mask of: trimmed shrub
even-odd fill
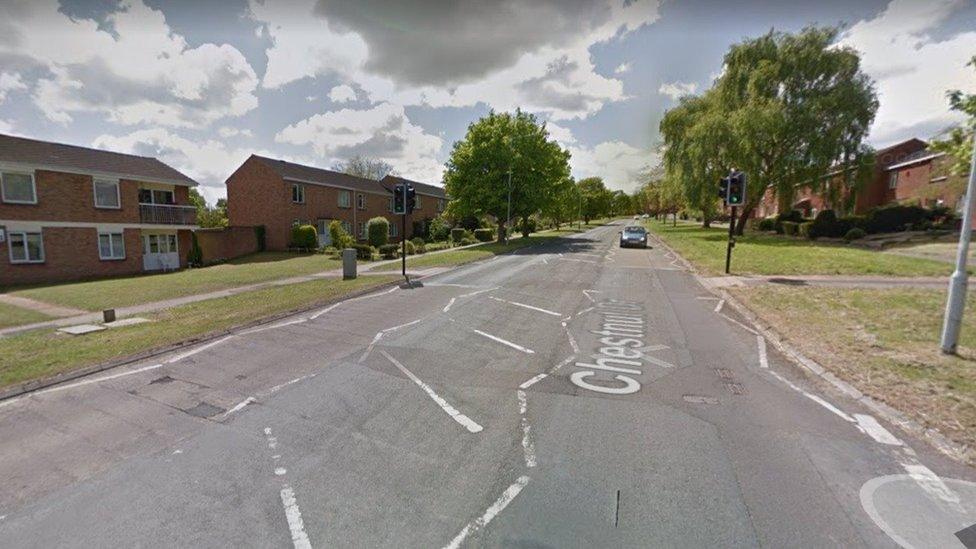
[[[864,230],[858,227],[854,227],[849,230],[844,236],[844,240],[848,242],[859,239],[863,238],[867,235]]]
[[[474,238],[468,237],[466,236],[460,240],[459,244],[463,246],[474,244],[478,243],[477,242]]]
[[[370,245],[378,248],[389,243],[390,222],[384,217],[378,216],[370,219],[367,223],[367,238]]]
[[[316,249],[318,246],[317,232],[315,227],[311,225],[297,225],[292,228],[291,243],[292,247],[300,248],[307,251]]]
[[[474,238],[481,242],[488,242],[492,241],[494,237],[494,233],[492,229],[486,228],[479,228],[474,231]]]
[[[803,238],[814,239],[816,238],[811,231],[813,227],[815,222],[808,221],[799,224],[797,228],[798,235]]]
[[[406,240],[405,245],[407,255],[414,255],[416,252],[416,248],[412,241]]]
[[[463,229],[472,230],[476,229],[481,227],[481,221],[478,217],[472,216],[461,217],[461,219],[459,222],[459,227]]]
[[[798,231],[798,223],[789,221],[782,221],[781,226],[784,234],[788,236],[796,236]]]
[[[384,259],[393,259],[398,257],[399,245],[395,243],[391,243],[383,245],[379,248],[379,252]]]
[[[827,209],[818,213],[812,225],[809,229],[809,238],[815,239],[821,237],[839,238],[848,231],[851,227],[846,224],[839,221],[836,216],[833,210]]]
[[[517,226],[516,230],[520,232],[525,236],[537,231],[537,221],[533,218],[529,218],[527,219],[523,219]]]
[[[467,231],[462,227],[456,227],[450,230],[450,237],[452,241],[456,242],[460,242],[464,238]]]
[[[356,250],[357,259],[364,260],[371,260],[373,256],[374,251],[373,247],[367,244],[361,244],[357,243],[350,247]]]
[[[930,212],[924,208],[917,206],[892,205],[873,209],[868,212],[865,229],[869,233],[878,233],[899,232],[909,229],[917,223],[929,218]]]
[[[331,245],[340,250],[349,247],[355,244],[355,240],[346,232],[340,220],[333,220],[329,225],[329,230],[331,241]]]
[[[447,222],[443,217],[438,216],[431,221],[429,229],[429,237],[434,241],[444,241],[449,238],[451,231],[450,225]]]
[[[410,241],[413,245],[417,254],[422,254],[426,252],[426,243],[423,238],[419,237],[415,237]]]
[[[759,222],[756,225],[756,229],[760,231],[771,231],[775,230],[776,220],[772,218],[767,217],[757,221]]]
[[[777,233],[782,234],[784,233],[783,222],[787,222],[800,223],[804,220],[800,211],[796,210],[792,210],[789,212],[783,213],[776,216],[774,224],[774,229]]]

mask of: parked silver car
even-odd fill
[[[647,233],[645,227],[633,225],[635,226],[626,226],[620,233],[620,248],[634,246],[643,248],[647,248]]]

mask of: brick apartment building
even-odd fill
[[[196,210],[189,202],[189,190],[196,182],[157,159],[4,135],[0,135],[0,286],[48,282],[174,269],[185,266],[192,230],[196,228]]]
[[[330,245],[331,239],[328,228],[333,219],[341,221],[347,232],[360,241],[366,241],[366,224],[372,217],[383,216],[390,220],[390,235],[392,240],[399,240],[402,229],[400,216],[392,214],[392,189],[397,182],[408,181],[416,188],[417,204],[408,227],[408,238],[413,236],[412,222],[435,217],[445,209],[447,198],[442,188],[393,176],[377,181],[319,168],[258,156],[253,154],[226,180],[228,220],[232,226],[265,226],[266,249],[283,251],[289,247],[292,227],[296,224],[308,224],[316,226],[320,245]]]

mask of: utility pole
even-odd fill
[[[976,135],[974,135],[974,142],[967,189],[965,196],[962,224],[957,252],[956,267],[950,278],[949,289],[941,341],[941,351],[946,354],[955,354],[957,346],[965,305],[968,283],[967,263],[969,246],[972,232],[973,196],[976,191]]]
[[[512,171],[511,166],[507,172],[508,180],[508,193],[507,212],[507,216],[505,236],[505,244],[507,245],[509,241],[511,218],[511,211],[512,175]]]

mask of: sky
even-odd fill
[[[976,69],[964,66],[976,53],[976,5],[969,0],[822,0],[818,1],[718,0],[452,0],[231,0],[213,3],[196,0],[0,0],[0,132],[160,158],[198,181],[209,202],[225,195],[224,180],[252,153],[328,168],[356,154],[382,159],[405,177],[438,185],[454,142],[463,138],[468,125],[491,111],[525,110],[546,123],[551,136],[569,150],[575,177],[602,176],[610,189],[634,190],[643,171],[659,162],[659,121],[683,94],[703,92],[721,74],[723,56],[731,44],[774,30],[792,32],[810,25],[841,26],[839,45],[859,50],[864,71],[874,79],[881,104],[868,141],[877,148],[911,137],[927,139],[962,119],[948,110],[947,89],[976,90]]]

